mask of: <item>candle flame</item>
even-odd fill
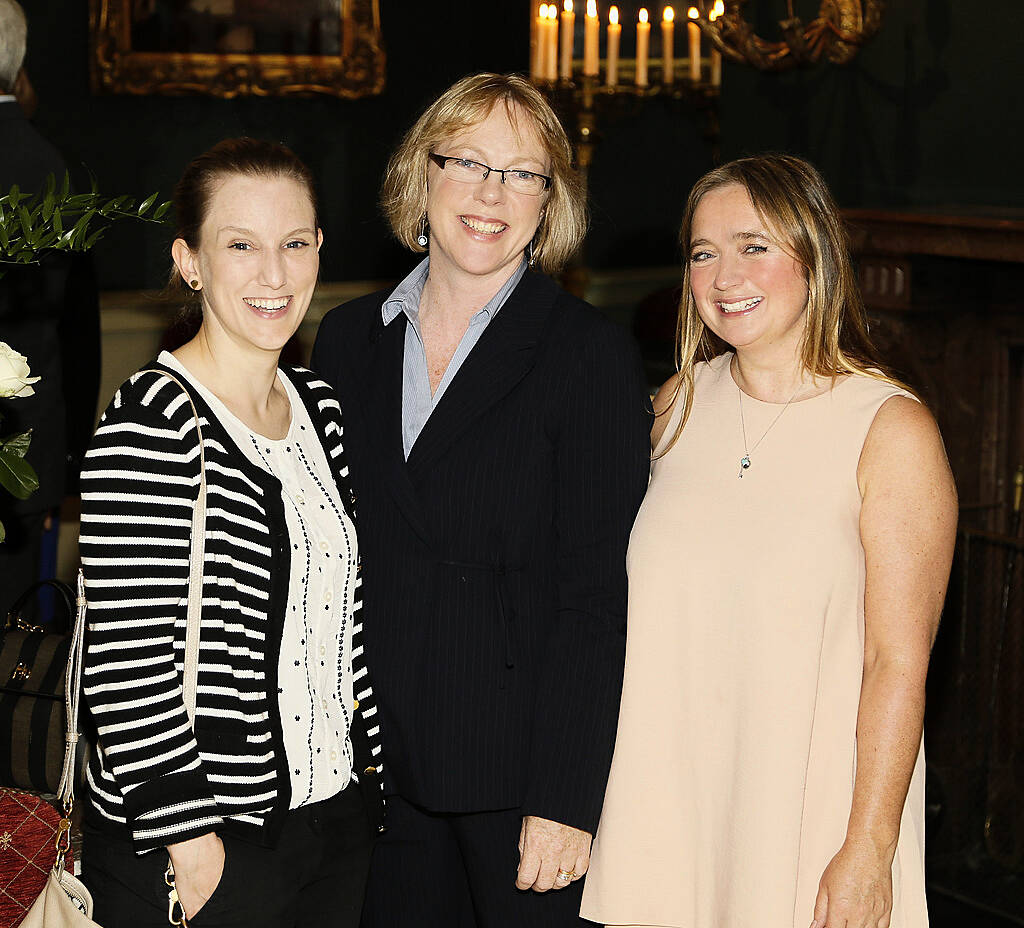
[[[648,12],[646,8],[641,8],[639,11],[639,23],[648,23]]]
[[[714,7],[714,11],[717,16],[721,16],[725,14],[725,9],[724,0],[716,0]]]
[[[553,3],[548,6],[548,19],[553,21],[557,20],[558,14],[557,5]]]
[[[566,13],[573,13],[573,0],[564,0],[564,4],[563,8]]]
[[[548,14],[548,3],[541,3],[539,7],[539,11],[538,15],[540,19],[546,19]]]
[[[697,8],[692,6],[688,9],[687,14],[688,18],[692,20],[698,20],[700,15]]]
[[[586,16],[589,18],[597,18],[597,5],[596,0],[588,0],[587,5],[587,9]]]
[[[670,6],[665,6],[663,13],[663,20],[666,22],[674,22],[674,9]]]
[[[619,19],[619,12],[617,6],[611,6],[609,12],[609,23],[612,25],[618,25]]]

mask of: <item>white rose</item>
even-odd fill
[[[24,397],[33,395],[34,391],[31,384],[38,382],[42,378],[30,376],[30,369],[26,357],[20,354],[4,342],[0,342],[0,398]]]

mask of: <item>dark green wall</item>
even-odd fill
[[[528,54],[528,2],[495,0],[475,4],[381,1],[384,37],[388,53],[388,89],[382,96],[361,100],[239,99],[91,96],[88,81],[88,24],[86,0],[23,0],[30,19],[29,69],[41,100],[35,121],[72,163],[88,165],[105,192],[143,194],[159,189],[167,194],[188,159],[224,136],[250,134],[281,139],[296,149],[320,179],[324,226],[323,279],[395,278],[411,264],[390,240],[376,208],[376,191],[387,154],[424,105],[455,78],[475,70],[514,70],[525,65]],[[722,101],[722,152],[726,158],[769,148],[804,152],[822,167],[843,205],[1024,207],[1024,188],[1017,167],[1024,132],[1014,99],[1022,68],[1013,22],[1021,18],[1019,0],[997,0],[984,18],[961,0],[892,0],[882,31],[851,66],[782,75],[763,75],[739,66],[727,66]],[[602,267],[673,263],[677,258],[675,228],[689,184],[712,163],[700,118],[655,102],[607,120],[592,171],[594,226],[588,245],[588,261]],[[158,287],[168,271],[167,235],[153,227],[114,232],[96,251],[103,288]]]

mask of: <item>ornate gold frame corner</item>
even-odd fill
[[[268,54],[237,54],[142,52],[131,49],[131,0],[90,0],[90,64],[93,93],[110,93],[179,95],[202,94],[229,99],[240,95],[273,96],[326,94],[344,98],[355,98],[382,93],[385,85],[386,60],[381,38],[378,0],[341,0],[343,48],[340,56]]]

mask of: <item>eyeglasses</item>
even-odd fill
[[[551,187],[553,178],[534,172],[513,168],[501,170],[469,159],[441,155],[431,152],[428,157],[441,168],[451,180],[463,183],[479,183],[485,181],[492,172],[501,175],[501,182],[517,193],[534,196],[542,193]]]

